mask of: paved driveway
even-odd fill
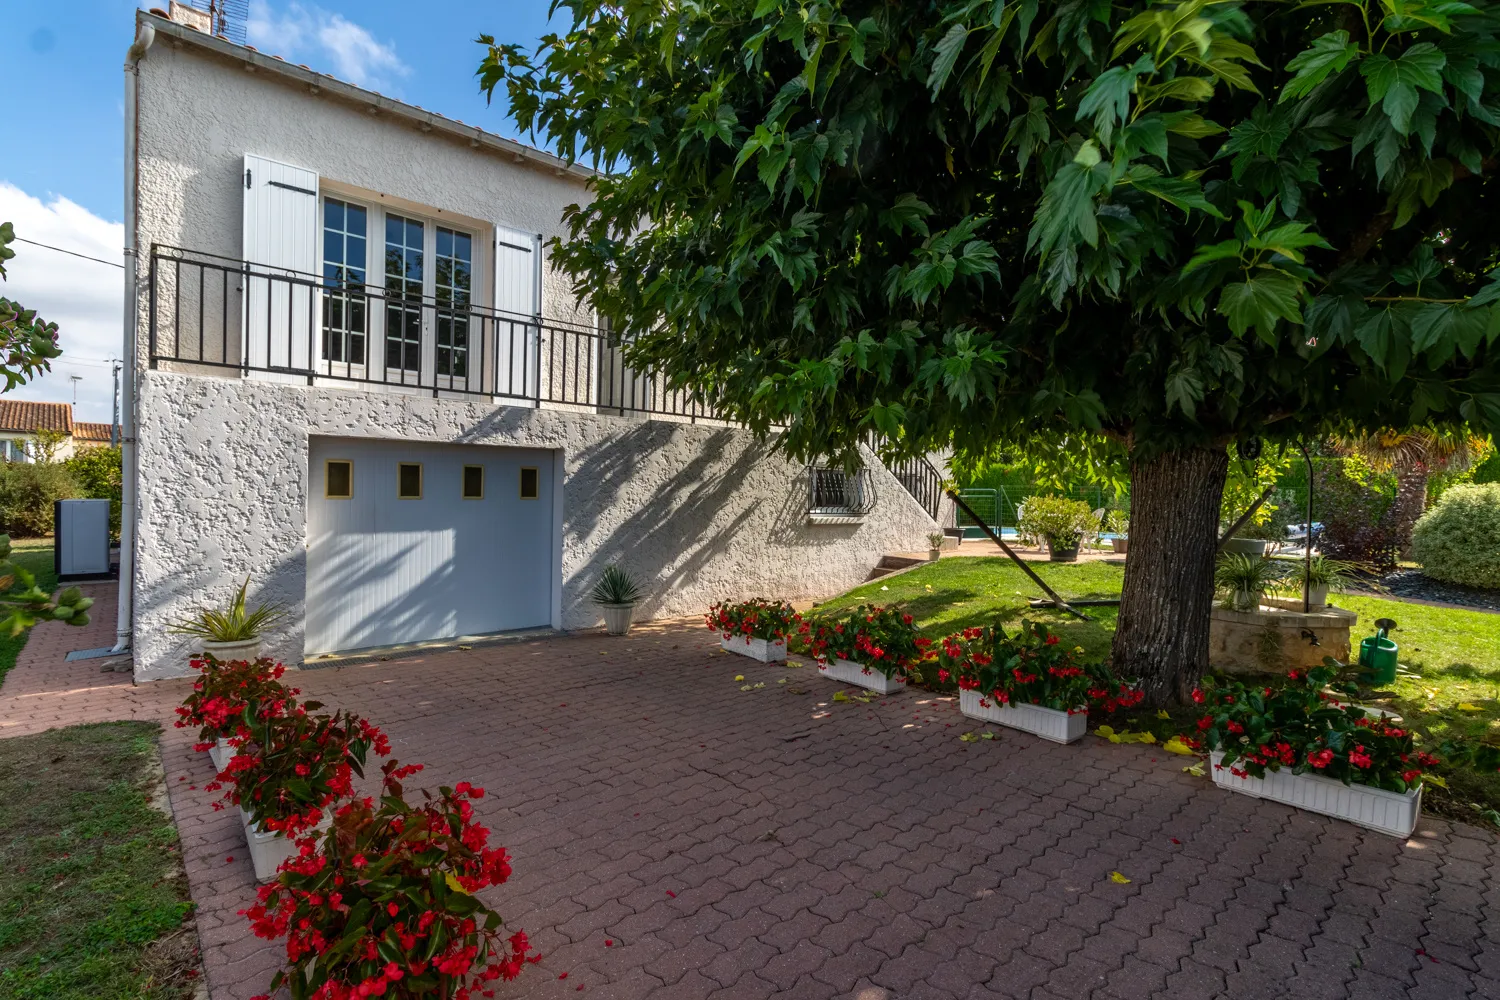
[[[911,692],[871,703],[829,701],[837,687],[808,669],[778,669],[721,653],[703,629],[671,624],[619,638],[569,636],[298,675],[305,694],[367,714],[391,734],[400,760],[425,763],[430,784],[470,780],[490,790],[479,810],[514,856],[515,877],[488,897],[512,925],[526,929],[545,956],[499,997],[856,997],[862,1000],[939,997],[1258,998],[1500,997],[1500,884],[1492,874],[1497,839],[1477,828],[1426,819],[1410,843],[1219,790],[1182,772],[1183,758],[1094,740],[1063,748],[1000,729],[993,740],[959,741],[973,726],[952,705]],[[236,817],[213,810],[201,788],[212,768],[170,729],[163,743],[214,1000],[241,1000],[262,991],[276,963],[275,949],[250,937],[237,911],[253,898],[253,884]],[[118,692],[133,715],[171,701],[161,685]],[[27,693],[40,665],[24,662],[13,677]],[[10,682],[0,694],[0,724],[16,706]]]

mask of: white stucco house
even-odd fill
[[[924,547],[938,515],[937,473],[924,462],[891,472],[872,456],[857,478],[795,464],[621,363],[619,348],[547,262],[546,240],[561,233],[563,207],[587,198],[590,172],[544,152],[209,35],[170,18],[140,11],[125,73],[128,390],[125,401],[126,488],[119,631],[142,680],[186,673],[186,643],[165,628],[200,603],[222,602],[247,575],[256,600],[283,602],[290,611],[266,650],[289,661],[381,646],[537,628],[578,629],[600,620],[587,595],[605,565],[618,562],[645,585],[637,619],[698,613],[720,597],[820,598],[862,581],[883,553]]]

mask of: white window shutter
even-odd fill
[[[497,224],[495,253],[496,273],[495,285],[496,333],[496,395],[515,403],[534,398],[539,394],[538,354],[540,345],[542,249],[540,235],[527,233]]]
[[[317,172],[246,153],[243,180],[243,255],[246,262],[245,312],[245,360],[250,367],[305,372],[316,366],[314,332],[319,326],[318,272],[319,180]]]

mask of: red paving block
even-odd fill
[[[1491,995],[1500,976],[1500,945],[1484,933],[1499,904],[1489,871],[1500,855],[1490,832],[1425,818],[1409,844],[1218,790],[1141,749],[1093,742],[1063,748],[1011,732],[972,747],[957,742],[953,703],[915,694],[866,705],[831,704],[827,718],[812,718],[834,689],[795,669],[755,671],[794,682],[745,693],[730,678],[754,667],[717,653],[713,636],[689,623],[640,627],[627,637],[561,636],[297,674],[306,696],[365,714],[391,734],[401,760],[427,764],[420,780],[431,787],[467,779],[490,789],[479,813],[513,855],[516,877],[484,898],[541,946],[547,958],[496,991],[501,1000],[562,997],[667,998],[845,997],[874,1000],[962,997],[1210,997],[1220,993],[1331,998]],[[67,651],[112,643],[114,586],[96,584],[93,622],[80,630],[52,622],[38,627],[0,693],[0,738],[85,722],[140,718],[164,723],[162,745],[212,1000],[244,1000],[263,991],[281,956],[279,944],[254,940],[238,911],[253,902],[255,887],[236,814],[212,810],[210,764],[170,722],[186,682],[135,685],[127,673],[100,673],[98,661],[63,662]],[[1110,884],[1108,871],[1125,871],[1132,884]]]

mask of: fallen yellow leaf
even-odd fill
[[[1132,880],[1117,871],[1115,871],[1110,873],[1110,880],[1118,884],[1129,884]]]
[[[1202,763],[1198,763],[1184,768],[1183,767],[1182,771],[1197,777],[1203,777],[1205,773]]]
[[[745,684],[740,687],[741,692],[748,692],[753,690],[753,685]]]
[[[963,742],[969,743],[978,741],[979,737],[978,735],[972,732],[967,732],[960,735],[959,739]]]
[[[1447,785],[1445,779],[1435,774],[1429,773],[1423,773],[1421,780],[1425,783],[1430,783],[1441,788],[1447,789]]]
[[[1462,702],[1456,706],[1459,710],[1467,712],[1479,712],[1484,711],[1483,707],[1481,706],[1466,702]]]
[[[1171,716],[1166,710],[1159,710],[1156,715],[1157,718],[1163,720],[1170,720]]]
[[[742,682],[745,680],[745,676],[741,674],[737,674],[734,678],[734,682]]]
[[[1174,736],[1163,744],[1163,749],[1173,754],[1191,755],[1195,753],[1193,749],[1181,741],[1179,737]]]
[[[837,702],[846,702],[850,700],[843,691],[837,691],[832,697],[832,701]]]
[[[1114,734],[1113,728],[1104,724],[1096,729],[1096,735],[1106,738],[1108,738]]]

